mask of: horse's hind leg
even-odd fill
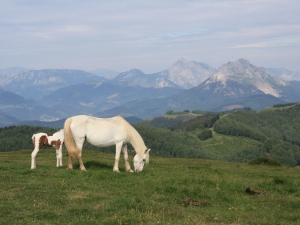
[[[36,156],[39,150],[39,148],[35,148],[33,152],[31,154],[31,169],[35,169],[36,167]]]
[[[76,157],[78,160],[80,166],[80,170],[86,170],[81,157],[81,154],[78,154]],[[68,165],[67,169],[73,170],[71,169],[73,169],[72,158],[72,157],[69,153],[68,160]]]
[[[126,171],[129,172],[134,172],[131,168],[129,163],[128,161],[128,157],[127,144],[124,144],[122,147],[122,151],[124,155],[125,163]]]
[[[86,169],[83,163],[82,158],[82,150],[83,144],[85,140],[85,137],[74,137],[74,140],[79,151],[79,152],[76,153],[76,155],[74,155],[78,160],[80,166],[80,170],[82,170],[86,171]],[[70,163],[70,156],[69,158],[69,165]],[[71,158],[71,162],[72,164],[72,160]]]
[[[72,158],[72,157],[69,153],[68,158],[68,164],[67,169],[73,170],[71,169],[73,169]]]

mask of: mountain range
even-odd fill
[[[150,116],[150,112],[156,116],[160,115],[169,110],[195,110],[199,109],[209,111],[224,111],[248,107],[256,110],[277,104],[294,101],[300,101],[300,95],[299,82],[285,81],[277,77],[271,75],[263,68],[257,67],[253,65],[248,61],[244,59],[240,59],[234,62],[229,62],[221,66],[218,70],[202,83],[195,87],[183,91],[177,94],[161,99],[151,99],[139,100],[122,105],[96,114],[98,116],[109,116],[115,114],[122,114],[128,116],[136,116],[141,118]],[[130,109],[136,108],[134,112]]]
[[[167,69],[163,71],[147,75],[137,68],[126,72],[117,72],[106,70],[100,70],[88,72],[79,70],[34,70],[17,67],[0,70],[0,126],[6,126],[34,120],[43,121],[54,121],[80,114],[87,114],[102,117],[108,117],[116,115],[145,119],[163,115],[168,110],[180,111],[187,110],[224,111],[247,107],[254,109],[260,109],[280,103],[300,101],[300,82],[299,71],[293,72],[285,69],[256,67],[247,60],[242,59],[224,64],[217,70],[205,63],[191,61],[181,58]]]

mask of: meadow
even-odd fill
[[[196,159],[150,157],[150,162],[141,173],[125,173],[124,159],[120,160],[120,173],[113,172],[114,155],[88,150],[83,150],[83,161],[88,171],[79,171],[78,163],[74,161],[74,170],[66,170],[67,157],[65,151],[63,158],[63,167],[56,168],[55,149],[42,149],[37,156],[37,167],[34,171],[30,169],[30,155],[32,150],[23,150],[0,153],[0,203],[0,224],[120,224],[181,224],[260,224],[300,224],[300,170],[295,167],[252,166],[247,163],[232,163],[220,161]],[[246,188],[256,189],[260,193],[253,195],[245,192]],[[132,155],[130,158],[132,167]]]

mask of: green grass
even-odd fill
[[[228,136],[220,134],[213,132],[213,138],[208,139],[203,141],[201,141],[203,148],[221,158],[223,158],[232,154],[237,153],[241,151],[241,149],[253,148],[255,146],[261,145],[261,143],[255,140],[249,138],[243,137]]]
[[[248,163],[251,165],[261,165],[274,166],[278,166],[278,167],[282,166],[282,164],[276,160],[268,158],[257,158]]]
[[[126,173],[124,167],[124,159],[120,160],[120,173],[111,172],[115,156],[87,150],[83,150],[83,160],[88,171],[78,171],[78,164],[74,162],[74,171],[66,170],[67,158],[64,154],[63,163],[64,167],[56,168],[55,150],[41,150],[37,157],[37,169],[30,170],[30,157],[31,151],[23,150],[9,153],[0,153],[0,224],[148,224],[267,224],[300,224],[300,218],[300,178],[300,169],[286,167],[252,166],[247,164],[195,159],[182,159],[150,157],[150,164],[145,166],[143,173]],[[191,198],[200,202],[207,202],[207,205],[195,206],[184,206],[183,202],[184,198]],[[250,195],[244,192],[247,187],[262,191],[263,195]]]

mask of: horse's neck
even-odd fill
[[[142,138],[140,135],[133,127],[129,126],[128,127],[128,141],[131,143],[135,150],[137,154],[142,154],[146,149],[146,147]]]

